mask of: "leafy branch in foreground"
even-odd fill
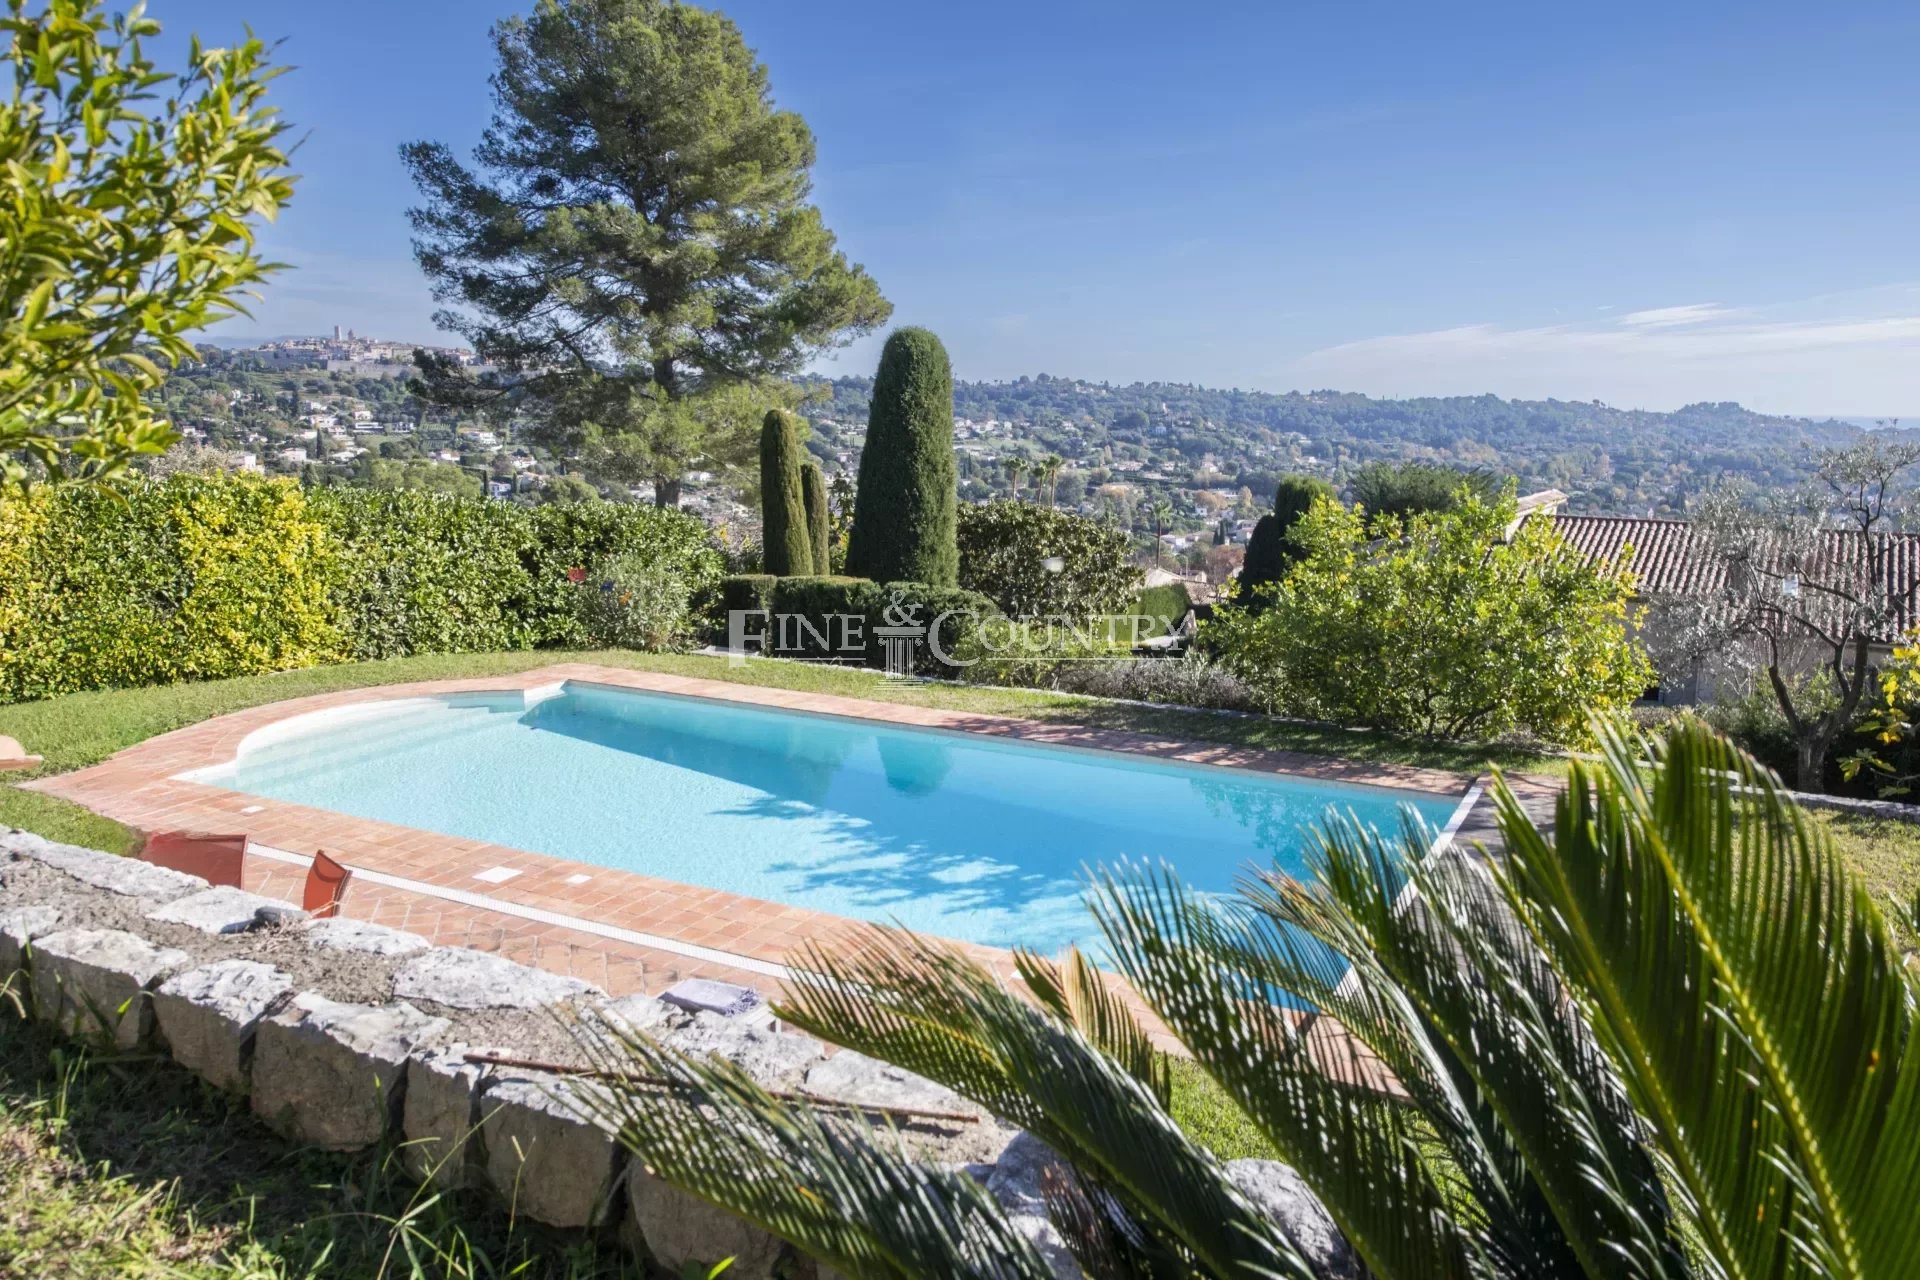
[[[229,49],[207,49],[192,41],[188,69],[174,76],[157,70],[140,45],[161,28],[140,10],[108,20],[96,0],[52,0],[31,13],[26,0],[11,0],[0,26],[12,93],[0,121],[0,452],[0,486],[19,488],[39,469],[53,479],[102,480],[123,471],[132,455],[162,452],[177,436],[142,399],[163,383],[167,368],[194,357],[188,334],[244,309],[234,295],[276,268],[256,257],[249,218],[273,218],[294,189],[278,139],[286,127],[263,99],[272,77],[266,45],[252,37]]]
[[[1224,900],[1191,892],[1168,870],[1100,873],[1090,896],[1113,967],[1321,1201],[1354,1253],[1345,1273],[1410,1280],[1495,1277],[1872,1278],[1904,1276],[1920,1243],[1919,1067],[1910,1046],[1916,994],[1878,909],[1771,775],[1704,726],[1687,720],[1653,742],[1598,723],[1599,760],[1576,763],[1550,833],[1536,830],[1503,779],[1494,785],[1505,856],[1426,851],[1429,834],[1412,820],[1396,841],[1336,815],[1320,835],[1310,884],[1267,871]],[[1296,1238],[1168,1118],[1161,1069],[1127,996],[1074,954],[1059,965],[1018,956],[1028,999],[949,947],[889,928],[802,957],[782,1012],[803,1029],[933,1078],[1032,1133],[1060,1157],[1046,1209],[1091,1277],[1315,1275]],[[889,1260],[845,1267],[853,1275],[895,1275],[899,1258],[965,1257],[972,1243],[1013,1229],[974,1185],[926,1173],[914,1193],[951,1197],[904,1216],[894,1184],[864,1173],[878,1157],[869,1139],[767,1098],[724,1068],[696,1067],[636,1044],[643,1061],[688,1083],[667,1098],[630,1094],[624,1139],[667,1180],[750,1217],[838,1267],[845,1237],[890,1240]],[[831,1186],[808,1213],[771,1214],[766,1199],[795,1187]],[[692,1167],[703,1143],[725,1153],[714,1172]]]

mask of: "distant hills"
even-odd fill
[[[1012,423],[982,435],[990,450],[1034,455],[1055,452],[1083,469],[1138,461],[1151,474],[1219,473],[1262,494],[1282,471],[1307,470],[1339,478],[1367,461],[1422,459],[1516,475],[1524,490],[1556,486],[1572,495],[1572,510],[1679,514],[1692,496],[1726,477],[1764,488],[1786,488],[1807,477],[1810,450],[1858,439],[1865,425],[1837,419],[1814,420],[1757,413],[1732,402],[1692,404],[1671,412],[1618,409],[1598,402],[1504,400],[1494,395],[1393,400],[1330,390],[1281,394],[1155,382],[1118,385],[1042,375],[1008,382],[957,382],[956,415],[974,422]],[[831,383],[831,400],[815,408],[818,429],[830,439],[864,425],[869,378],[842,378]]]

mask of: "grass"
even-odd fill
[[[1813,817],[1828,828],[1837,848],[1865,881],[1882,908],[1903,915],[1920,894],[1920,824],[1827,810],[1813,810]]]
[[[0,1012],[0,1277],[62,1276],[75,1280],[246,1280],[524,1277],[528,1280],[592,1280],[641,1274],[635,1261],[617,1248],[594,1246],[577,1234],[544,1231],[468,1199],[423,1194],[398,1173],[392,1151],[341,1157],[292,1147],[263,1128],[248,1111],[160,1058],[88,1056],[9,1014]]]

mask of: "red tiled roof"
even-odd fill
[[[1551,517],[1565,542],[1591,562],[1613,562],[1631,549],[1628,565],[1636,578],[1636,593],[1641,597],[1717,594],[1726,588],[1726,564],[1697,547],[1692,525],[1682,520],[1635,517],[1574,515],[1555,512]],[[1882,566],[1883,589],[1901,604],[1895,615],[1895,631],[1912,630],[1920,616],[1916,611],[1916,596],[1920,594],[1920,533],[1891,532],[1872,535],[1887,551]],[[1800,565],[1801,574],[1811,581],[1857,580],[1866,573],[1869,538],[1856,532],[1833,530],[1823,533],[1811,563]],[[1772,563],[1765,567],[1778,573],[1783,567]]]

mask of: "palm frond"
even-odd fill
[[[1259,970],[1270,975],[1327,963],[1318,942],[1277,928],[1253,912],[1221,910],[1193,896],[1166,870],[1102,876],[1089,900],[1120,970],[1191,1053],[1311,1186],[1369,1268],[1384,1280],[1467,1277],[1486,1274],[1474,1237],[1454,1219],[1422,1152],[1426,1133],[1415,1110],[1385,1089],[1379,1063],[1355,1040],[1316,1038],[1298,1011],[1276,1002],[1274,989],[1248,977],[1246,958],[1263,957]]]
[[[1598,726],[1600,762],[1576,763],[1556,813],[1551,844],[1531,823],[1503,779],[1494,788],[1507,855],[1497,879],[1591,1016],[1636,1105],[1656,1132],[1705,1250],[1729,1277],[1882,1277],[1910,1274],[1920,1253],[1920,1141],[1920,1054],[1913,1049],[1913,994],[1885,922],[1865,889],[1767,771],[1700,724],[1681,723],[1652,748],[1609,724]]]
[[[813,945],[803,951],[780,1008],[784,1017],[816,1035],[928,1076],[1036,1135],[1063,1158],[1083,1180],[1114,1197],[1136,1230],[1154,1238],[1157,1248],[1186,1254],[1188,1268],[1216,1276],[1267,1275],[1307,1279],[1313,1273],[1281,1226],[1256,1209],[1218,1161],[1175,1125],[1149,1088],[1072,1026],[1008,991],[992,975],[948,945],[895,929],[870,925],[836,941],[832,951]]]
[[[721,1060],[693,1061],[622,1027],[610,1026],[582,1039],[608,1083],[579,1094],[617,1133],[620,1141],[651,1173],[677,1188],[777,1235],[843,1274],[877,1280],[913,1280],[932,1275],[998,1280],[1052,1280],[1053,1272],[1033,1244],[1018,1232],[983,1186],[962,1172],[929,1166],[892,1144],[873,1141],[858,1120],[838,1123],[772,1096],[737,1068]]]
[[[1165,1054],[1158,1052],[1136,1018],[1077,947],[1069,947],[1063,961],[1057,965],[1025,949],[1016,950],[1015,961],[1019,974],[1035,998],[1061,1020],[1076,1028],[1095,1046],[1148,1088],[1163,1109],[1169,1105],[1172,1084]]]
[[[1612,1064],[1565,995],[1557,975],[1511,911],[1483,862],[1454,850],[1426,856],[1427,833],[1410,829],[1402,836],[1398,876],[1385,863],[1393,856],[1386,841],[1355,821],[1330,823],[1323,841],[1323,878],[1339,909],[1332,916],[1359,934],[1366,949],[1354,980],[1379,981],[1376,970],[1417,1010],[1417,1030],[1444,1076],[1428,1085],[1422,1107],[1464,1172],[1486,1214],[1489,1246],[1505,1274],[1532,1274],[1584,1273],[1645,1277],[1689,1275],[1655,1157]],[[1405,892],[1391,890],[1404,877]]]

